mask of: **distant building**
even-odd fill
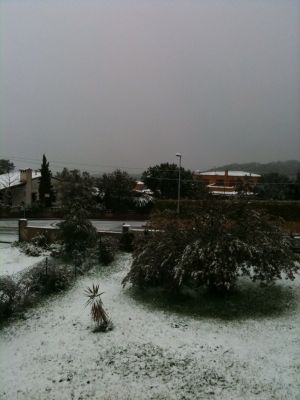
[[[135,181],[135,186],[133,190],[136,194],[145,195],[153,195],[153,191],[149,190],[151,189],[146,188],[145,183],[142,181]]]
[[[137,191],[143,191],[145,189],[145,185],[143,181],[135,181],[135,185],[134,190]]]
[[[30,169],[23,169],[15,172],[11,172],[4,174],[0,175],[0,199],[1,203],[9,206],[16,207],[24,205],[28,207],[39,200],[39,183],[41,175],[40,171],[34,171]],[[52,178],[54,189],[58,180],[56,178]]]
[[[210,193],[217,195],[233,196],[239,194],[238,189],[244,186],[246,194],[253,194],[249,188],[251,186],[257,184],[261,176],[257,174],[252,173],[243,171],[232,171],[228,170],[222,171],[213,171],[201,172],[197,170],[193,174],[194,180],[199,181],[206,185]]]

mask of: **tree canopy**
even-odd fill
[[[270,173],[262,176],[262,177],[258,185],[253,189],[257,196],[263,199],[278,200],[300,200],[300,177],[298,172],[298,174],[295,181],[286,176],[276,173]]]
[[[156,196],[167,199],[177,198],[178,192],[179,167],[173,163],[161,163],[161,164],[149,167],[142,175],[141,179],[145,182],[146,186],[154,192]],[[193,181],[193,177],[192,172],[181,167],[180,173],[181,177],[181,190],[180,188],[181,197],[190,198],[196,198],[206,193],[206,189],[202,183]]]
[[[73,208],[74,203],[75,204],[86,210],[92,208],[96,203],[96,197],[95,178],[91,176],[88,172],[81,172],[77,169],[71,170],[64,168],[61,173],[58,173],[56,177],[59,179],[60,195],[60,200],[63,207],[67,210]]]
[[[135,180],[126,172],[118,169],[108,174],[103,174],[101,178],[98,179],[97,185],[99,189],[103,194],[103,200],[106,208],[114,210],[125,210],[132,205],[133,189],[135,185]]]
[[[65,253],[69,256],[78,257],[80,253],[83,254],[87,251],[88,248],[92,248],[96,243],[97,237],[97,233],[95,228],[92,224],[88,217],[86,210],[78,203],[73,203],[67,211],[65,216],[65,220],[59,224],[61,231],[62,239],[64,243],[65,249]]]
[[[14,170],[15,168],[14,163],[7,159],[0,159],[0,174],[3,174],[8,173]]]

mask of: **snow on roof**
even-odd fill
[[[211,194],[215,195],[230,196],[234,196],[239,194],[239,192],[235,191],[210,191]],[[246,191],[241,194],[246,195],[250,195],[248,196],[255,194],[252,192],[246,192]]]
[[[228,170],[228,176],[246,176],[259,177],[262,175],[252,173],[250,172],[242,171],[238,171]],[[220,176],[225,176],[225,171],[213,171],[201,172],[198,170],[194,172],[197,175],[201,175]]]
[[[136,184],[139,185],[144,185],[144,182],[142,181],[136,181]]]
[[[219,191],[212,191],[209,193],[211,193],[215,195],[220,195],[231,196],[236,195],[239,193],[236,191],[223,191],[225,192]]]
[[[213,188],[225,190],[223,189],[230,189],[234,190],[234,186],[229,186],[217,185],[214,183],[206,186],[209,188]]]
[[[23,183],[20,179],[21,174],[20,171],[15,171],[17,172],[11,172],[4,174],[0,175],[0,190],[10,187],[18,186],[19,185]],[[38,171],[32,171],[32,179],[35,179],[40,177],[41,175],[42,174]]]

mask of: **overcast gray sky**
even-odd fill
[[[193,169],[204,169],[231,162],[265,162],[300,158],[300,0],[53,0],[0,0],[0,158],[18,157],[24,160],[13,159],[17,165],[38,167],[43,153],[53,162],[52,169],[58,169],[63,165],[104,172],[106,166],[119,167],[139,173],[148,166],[165,161],[176,162],[175,152],[182,152],[184,166]]]

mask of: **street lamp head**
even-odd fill
[[[182,157],[181,153],[176,153],[176,157]]]

